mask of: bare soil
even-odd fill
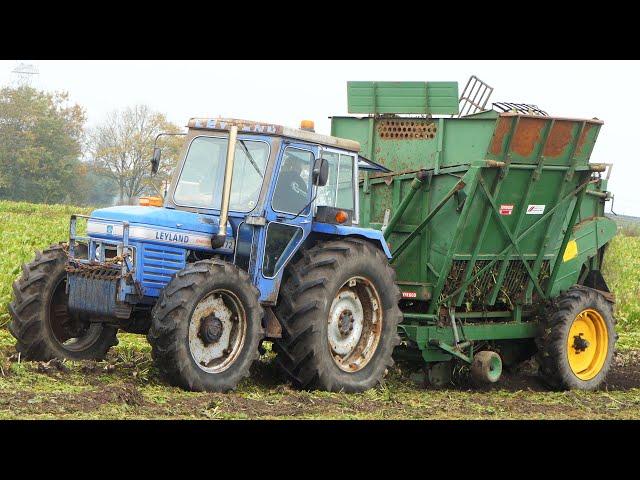
[[[136,341],[119,345],[104,362],[26,362],[19,360],[11,347],[4,347],[0,375],[0,418],[89,418],[226,419],[496,419],[597,419],[640,418],[640,350],[631,350],[616,356],[615,363],[604,388],[596,392],[549,392],[537,377],[533,361],[523,364],[513,371],[505,371],[500,381],[492,387],[480,389],[472,385],[465,371],[456,375],[452,383],[444,387],[433,387],[416,380],[416,372],[402,366],[394,368],[379,387],[360,394],[296,391],[282,378],[268,354],[255,365],[252,377],[233,392],[225,394],[187,392],[166,384],[153,369],[146,346]]]

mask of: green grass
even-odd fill
[[[0,201],[0,242],[2,254],[0,258],[0,326],[4,326],[9,320],[7,306],[10,301],[12,292],[12,282],[19,276],[22,264],[30,261],[33,257],[35,250],[45,248],[49,245],[68,240],[69,231],[69,218],[72,213],[88,214],[88,209],[57,205],[41,205],[18,202]]]
[[[640,237],[617,235],[610,244],[605,255],[603,273],[608,285],[616,297],[616,317],[618,321],[622,347],[628,343],[632,347],[640,348]]]
[[[359,394],[294,391],[281,377],[272,362],[273,354],[265,355],[257,365],[251,379],[243,383],[236,392],[228,394],[194,393],[166,385],[158,376],[152,364],[149,346],[143,336],[119,334],[120,342],[103,362],[63,362],[59,365],[20,361],[16,358],[13,339],[5,328],[0,328],[0,418],[187,418],[210,419],[241,418],[338,418],[350,419],[427,418],[640,418],[640,389],[633,387],[611,391],[589,392],[547,392],[530,383],[488,391],[480,391],[455,387],[444,389],[425,389],[411,381],[410,372],[395,368],[386,378],[382,386]],[[70,213],[89,213],[86,209],[63,206],[47,206],[0,201],[0,327],[9,321],[7,305],[11,297],[11,284],[20,273],[20,265],[31,260],[34,250],[68,239],[68,222]],[[617,313],[620,337],[619,346],[631,364],[637,364],[637,350],[640,346],[640,237],[618,236],[613,240],[606,255],[605,276],[617,298]]]

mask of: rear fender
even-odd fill
[[[614,221],[605,217],[592,217],[574,225],[571,238],[563,254],[559,259],[561,263],[555,284],[551,290],[551,297],[555,297],[562,291],[566,290],[578,282],[583,265],[598,254],[599,250],[607,244],[617,234],[617,227]]]
[[[313,222],[312,232],[339,237],[352,237],[363,238],[382,250],[389,260],[392,256],[389,247],[383,236],[382,231],[373,229],[357,227],[358,226],[347,226]]]

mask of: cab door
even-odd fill
[[[312,169],[319,152],[319,146],[284,140],[282,145],[265,207],[265,227],[261,229],[258,242],[258,258],[254,274],[256,283],[260,291],[260,300],[267,304],[275,304],[284,268],[310,233],[312,222],[312,202],[314,191],[312,184]]]

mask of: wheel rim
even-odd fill
[[[606,322],[600,313],[592,309],[585,309],[576,316],[569,331],[567,342],[568,361],[572,371],[580,380],[589,380],[593,378],[602,370],[608,354],[608,332]]]
[[[488,380],[492,382],[496,382],[500,378],[502,371],[502,363],[500,358],[497,354],[490,357],[486,372]]]
[[[72,318],[68,310],[68,296],[66,292],[66,273],[58,282],[53,290],[49,304],[47,319],[47,323],[52,333],[55,340],[62,349],[72,352],[79,352],[85,350],[96,342],[100,336],[103,326],[98,323],[83,322],[77,319]]]
[[[245,311],[239,298],[233,293],[227,290],[218,289],[204,296],[196,306],[190,320],[188,337],[191,356],[200,369],[208,373],[220,373],[229,368],[237,358],[242,350],[245,341],[247,320]]]
[[[370,281],[362,277],[351,277],[338,291],[331,305],[328,321],[327,333],[329,345],[333,360],[340,369],[347,372],[355,372],[360,370],[368,364],[376,350],[381,336],[383,317],[380,298],[376,289]]]

